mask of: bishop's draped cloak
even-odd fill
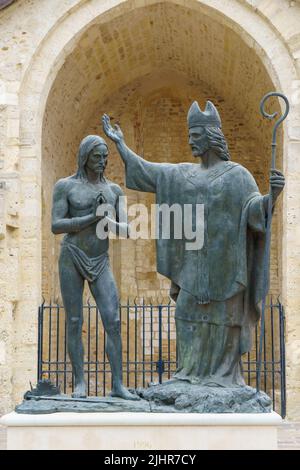
[[[210,170],[203,172],[198,164],[181,163],[177,164],[155,163],[149,162],[131,153],[126,160],[126,184],[128,188],[148,192],[156,193],[156,203],[169,205],[204,204],[204,243],[202,249],[186,250],[186,243],[192,240],[174,238],[171,225],[171,240],[159,238],[157,242],[157,271],[169,279],[180,288],[176,306],[177,343],[179,352],[179,366],[177,377],[192,381],[196,377],[204,384],[214,383],[223,386],[244,385],[240,367],[240,356],[251,349],[252,328],[258,320],[260,312],[258,306],[263,294],[262,278],[263,270],[263,253],[265,240],[266,218],[263,198],[252,175],[239,164],[222,160]],[[195,211],[193,211],[193,223],[195,229]]]

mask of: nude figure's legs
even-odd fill
[[[90,284],[90,290],[95,300],[100,313],[104,328],[107,334],[106,351],[110,364],[112,373],[113,385],[111,396],[117,396],[126,399],[134,400],[139,399],[136,395],[132,395],[122,384],[122,346],[120,330],[119,307],[119,302],[117,290],[113,275],[109,267],[108,267],[97,280]]]
[[[84,378],[84,353],[82,341],[83,307],[82,300],[84,284],[84,279],[78,272],[72,261],[72,260],[66,249],[62,248],[61,255],[59,261],[59,273],[61,290],[63,302],[66,314],[67,330],[67,344],[69,356],[71,361],[75,384],[75,388],[72,397],[86,397],[86,386]]]

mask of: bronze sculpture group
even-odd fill
[[[125,165],[127,188],[155,193],[157,204],[204,205],[203,231],[204,236],[202,249],[187,250],[185,237],[179,238],[157,239],[157,271],[171,280],[170,295],[176,303],[176,327],[178,354],[178,368],[173,378],[173,383],[186,383],[225,388],[245,386],[241,368],[241,356],[250,350],[252,331],[260,316],[260,303],[264,294],[263,264],[266,239],[266,218],[269,201],[273,207],[284,186],[284,177],[280,171],[273,169],[270,176],[270,193],[262,196],[253,177],[244,167],[231,161],[219,114],[212,102],[208,101],[203,113],[196,101],[192,104],[187,116],[190,148],[197,162],[176,164],[152,163],[143,159],[127,147],[119,125],[112,126],[107,115],[102,118],[104,134],[114,142]],[[105,215],[97,215],[99,205],[109,204],[115,208],[116,218],[110,221],[116,230],[128,233],[127,220],[119,201],[123,194],[120,187],[105,178],[104,173],[108,156],[108,144],[99,136],[87,136],[80,144],[78,155],[78,170],[76,174],[58,181],[55,186],[53,200],[52,230],[54,234],[64,233],[59,262],[60,285],[67,319],[68,349],[75,380],[74,398],[86,396],[83,366],[83,351],[81,338],[82,322],[82,298],[84,282],[87,281],[100,313],[107,336],[107,354],[111,367],[113,382],[112,395],[130,400],[139,398],[122,385],[122,350],[118,309],[118,295],[108,256],[108,238],[100,239],[96,233],[96,226]]]

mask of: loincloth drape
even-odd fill
[[[62,250],[64,249],[68,250],[74,264],[80,274],[89,282],[93,282],[100,277],[109,265],[109,260],[108,253],[106,252],[97,257],[93,257],[91,258],[86,255],[85,252],[75,245],[68,242],[63,242],[61,246],[62,246]]]

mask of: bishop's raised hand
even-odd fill
[[[102,121],[103,129],[104,132],[110,139],[116,143],[119,143],[124,140],[124,136],[122,131],[119,125],[115,124],[114,127],[111,124],[109,116],[105,113],[102,117]]]

